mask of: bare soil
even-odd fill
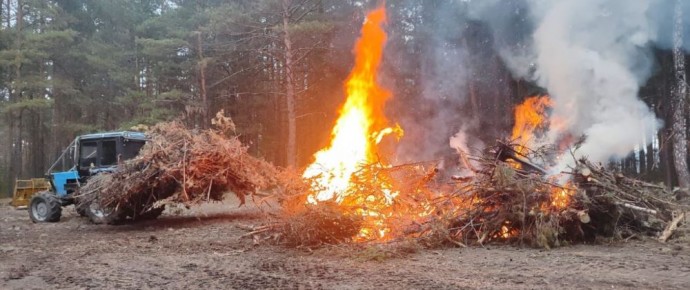
[[[160,219],[136,224],[117,226],[94,225],[77,215],[71,207],[63,209],[63,219],[57,223],[32,224],[26,210],[17,210],[7,205],[8,200],[2,200],[0,207],[0,289],[85,289],[89,288],[128,289],[164,288],[169,289],[241,289],[268,288],[291,289],[465,289],[478,288],[519,289],[550,288],[607,289],[618,288],[655,289],[690,289],[690,245],[686,239],[678,239],[665,245],[649,239],[605,245],[575,245],[549,250],[500,246],[432,250],[424,249],[402,256],[385,254],[373,248],[337,246],[312,251],[268,245],[254,246],[251,240],[238,238],[247,232],[239,226],[262,224],[262,214],[253,207],[237,208],[236,202],[204,205],[187,210],[168,210]]]

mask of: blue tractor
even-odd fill
[[[88,181],[91,176],[106,172],[113,172],[121,162],[136,157],[140,150],[147,141],[145,134],[138,132],[121,131],[91,134],[78,136],[63,152],[53,165],[49,168],[46,174],[50,182],[50,190],[37,193],[31,200],[28,208],[31,220],[35,222],[59,222],[62,212],[62,207],[74,204],[79,214],[83,216],[87,216],[95,223],[103,222],[108,213],[96,203],[85,205],[80,204],[78,191],[80,187]],[[163,210],[157,210],[154,214],[158,216]]]

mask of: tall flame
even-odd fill
[[[527,99],[521,104],[515,107],[514,111],[515,117],[515,124],[512,131],[511,139],[518,144],[516,149],[520,154],[524,154],[527,147],[533,142],[534,142],[536,130],[540,129],[544,129],[547,123],[546,109],[551,107],[553,104],[551,99],[547,96],[535,96]]]
[[[382,25],[386,24],[386,12],[384,6],[368,13],[363,25],[360,37],[357,42],[354,50],[355,56],[355,64],[345,84],[347,98],[339,113],[340,114],[332,131],[330,145],[314,154],[315,161],[305,169],[302,177],[313,178],[318,188],[318,195],[309,197],[309,201],[313,203],[319,200],[328,200],[344,192],[349,188],[351,176],[358,170],[358,166],[376,161],[377,151],[376,145],[384,135],[392,133],[402,134],[402,130],[398,125],[394,128],[383,128],[388,122],[383,111],[384,104],[391,96],[390,92],[380,87],[376,82],[377,71],[380,65],[384,47],[387,37]]]
[[[515,123],[512,132],[511,139],[517,144],[516,149],[520,154],[525,154],[528,147],[534,143],[539,130],[546,130],[548,125],[550,130],[555,130],[559,131],[563,128],[557,124],[548,124],[547,109],[553,106],[553,101],[547,96],[534,96],[527,99],[521,104],[515,107],[514,111]],[[566,208],[570,202],[570,198],[576,191],[571,182],[565,184],[560,188],[555,188],[551,193],[551,205],[544,205],[545,209],[561,210]],[[521,166],[517,163],[512,164],[518,168]]]

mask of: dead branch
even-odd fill
[[[682,212],[670,222],[661,234],[658,239],[660,242],[664,243],[671,237],[678,227],[681,221],[685,220],[685,212]]]

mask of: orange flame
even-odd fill
[[[575,193],[575,189],[572,188],[572,185],[568,184],[563,188],[558,188],[551,192],[551,197],[552,201],[550,206],[555,209],[560,210],[567,208],[570,202],[571,196]]]
[[[512,131],[511,139],[519,145],[516,149],[520,154],[524,154],[527,148],[535,138],[535,131],[538,129],[544,129],[547,123],[546,109],[551,107],[553,104],[552,100],[547,96],[535,96],[527,99],[521,104],[516,107],[514,111],[515,120],[515,124]]]
[[[535,140],[537,131],[546,129],[547,125],[550,127],[549,130],[562,130],[562,126],[558,124],[548,124],[548,117],[546,110],[553,106],[553,101],[547,96],[535,96],[527,99],[521,104],[514,109],[515,119],[515,124],[512,131],[511,139],[517,143],[517,151],[521,154],[525,154],[527,149]],[[551,204],[542,206],[544,210],[561,210],[566,208],[569,204],[571,196],[577,191],[570,182],[561,188],[555,188],[551,193]],[[519,164],[515,163],[513,165],[519,168]]]
[[[345,84],[347,98],[339,113],[335,126],[332,130],[330,144],[325,148],[315,153],[313,163],[309,165],[303,173],[303,177],[313,179],[312,187],[318,192],[308,197],[308,203],[314,203],[335,198],[337,203],[341,203],[348,189],[352,186],[351,179],[354,174],[362,164],[370,164],[377,161],[377,145],[385,135],[395,133],[400,137],[404,132],[398,125],[390,128],[384,128],[388,123],[383,110],[385,102],[391,97],[391,93],[378,85],[376,81],[377,71],[380,65],[384,47],[387,37],[382,27],[386,22],[386,12],[383,6],[368,14],[363,24],[361,35],[355,46],[355,64]],[[364,228],[360,234],[368,235],[377,231],[379,236],[383,236],[386,230],[380,222],[376,222],[377,229]],[[381,214],[371,209],[358,212],[363,217],[379,218]],[[388,193],[386,198],[390,203],[396,195],[388,188],[382,188]],[[362,203],[373,198],[363,196]]]

